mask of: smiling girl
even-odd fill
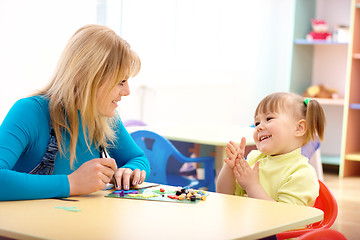
[[[297,94],[280,92],[269,95],[260,102],[256,109],[254,117],[254,122],[255,126],[253,136],[257,149],[250,152],[246,161],[244,157],[246,139],[242,138],[239,146],[231,140],[227,145],[225,163],[219,175],[216,186],[216,192],[269,200],[308,206],[313,206],[319,192],[319,185],[315,170],[308,162],[307,158],[301,155],[301,147],[311,140],[322,139],[324,134],[325,116],[321,105],[315,100],[305,99]]]
[[[125,128],[116,110],[119,101],[130,94],[128,80],[139,72],[141,65],[138,55],[130,49],[129,44],[107,27],[98,25],[88,25],[79,29],[70,39],[62,54],[50,83],[42,90],[30,97],[21,99],[15,103],[8,113],[0,127],[0,200],[13,200],[68,197],[68,196],[88,194],[105,188],[107,183],[115,179],[118,189],[129,189],[131,185],[136,185],[144,181],[149,170],[149,163],[141,149],[137,146]],[[106,150],[112,158],[101,158]]]

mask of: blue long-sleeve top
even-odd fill
[[[63,134],[63,140],[65,144],[64,155],[59,152],[56,156],[54,170],[52,175],[36,175],[28,174],[34,167],[40,163],[45,152],[49,141],[50,118],[49,109],[49,100],[43,96],[35,96],[17,100],[6,116],[0,127],[0,201],[68,197],[70,192],[69,182],[67,176],[73,172],[85,162],[100,156],[99,150],[92,144],[89,150],[85,141],[81,123],[81,119],[79,125],[79,134],[76,151],[76,159],[72,170],[70,166],[70,153],[66,150],[69,145],[69,134]],[[113,146],[107,149],[110,156],[115,159],[118,167],[145,170],[148,176],[150,169],[149,163],[145,155],[132,139],[119,118],[115,131],[117,137]]]

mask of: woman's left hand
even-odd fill
[[[144,170],[136,169],[133,171],[129,168],[119,168],[115,173],[115,177],[117,182],[117,186],[114,187],[119,190],[121,189],[128,190],[129,190],[131,186],[135,186],[142,183],[145,179],[146,177],[146,173]]]

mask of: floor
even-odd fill
[[[335,222],[331,228],[336,230],[340,232],[349,240],[356,240],[360,239],[360,177],[354,177],[338,178],[338,168],[331,166],[324,166],[324,181],[329,188],[330,188],[336,199],[338,204],[338,214],[337,218]]]

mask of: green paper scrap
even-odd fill
[[[78,212],[82,210],[80,209],[79,209],[76,207],[61,207],[57,206],[54,208],[60,209],[67,210],[65,211]]]

